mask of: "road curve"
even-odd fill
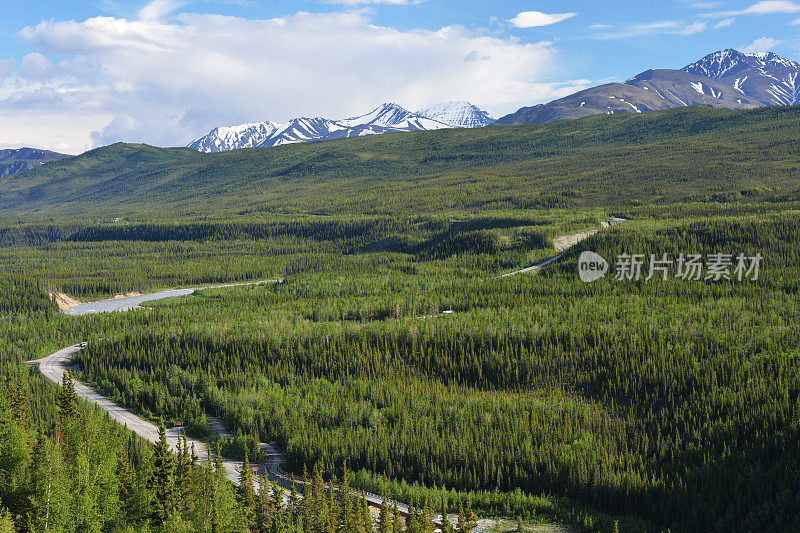
[[[563,250],[556,255],[551,257],[531,266],[500,275],[499,278],[503,278],[535,271],[551,264],[559,260],[568,249],[589,237],[600,231],[598,229],[561,237],[572,238],[571,242],[560,250]],[[603,223],[603,228],[607,228],[616,225],[627,222],[627,219],[615,217]]]
[[[147,441],[154,443],[158,441],[159,435],[157,426],[144,420],[101,395],[89,387],[74,380],[75,392],[82,398],[97,405],[108,413],[110,417]],[[28,364],[36,364],[40,373],[47,379],[56,384],[61,384],[63,373],[68,370],[73,356],[81,349],[81,345],[75,345],[60,350],[38,360],[29,361]],[[227,476],[232,482],[237,483],[242,466],[242,462],[229,459],[225,459],[224,464]],[[209,457],[208,446],[205,442],[186,437],[190,448],[193,444],[196,453],[201,461]],[[183,435],[179,428],[172,428],[167,430],[167,439],[171,448],[176,452],[178,445],[182,443]]]
[[[97,405],[108,413],[110,417],[147,441],[154,443],[158,441],[159,435],[157,426],[139,417],[108,399],[84,384],[74,380],[75,392],[82,398]],[[163,291],[141,296],[88,303],[65,311],[66,314],[82,315],[135,309],[141,302],[191,294],[200,288]],[[267,458],[267,463],[250,465],[256,470],[254,480],[257,490],[262,476],[288,490],[295,484],[299,486],[305,483],[303,479],[296,478],[282,470],[281,465],[285,459],[277,448],[267,443],[260,443],[261,455]],[[81,343],[57,351],[45,357],[26,362],[37,366],[38,371],[48,380],[60,386],[65,371],[69,370],[72,357],[83,348]],[[223,463],[227,477],[233,484],[238,484],[243,462],[223,457]],[[207,443],[187,436],[187,445],[192,446],[201,462],[209,458],[209,447]],[[184,436],[179,428],[167,429],[167,439],[171,448],[176,452]],[[207,417],[211,431],[219,437],[231,437],[220,420],[213,417]],[[362,491],[357,491],[362,494],[370,505],[380,507],[384,501],[382,496]],[[221,285],[204,288],[220,288],[271,283],[277,280]],[[391,506],[396,503],[399,513],[406,516],[409,512],[409,508],[406,504],[386,499]],[[434,520],[439,524],[441,518],[437,515]]]
[[[132,310],[138,308],[141,303],[172,297],[189,295],[203,288],[209,289],[280,282],[282,280],[266,280],[255,282],[237,283],[195,288],[167,290],[144,295],[85,303],[63,311],[67,315],[81,315]],[[158,441],[159,436],[157,427],[116,404],[80,382],[74,381],[76,393],[84,399],[97,405],[107,412],[111,418],[131,430],[143,439],[153,443]],[[254,480],[258,489],[258,481],[263,475],[287,490],[294,484],[300,485],[306,482],[292,476],[281,469],[284,458],[278,449],[267,443],[260,443],[261,453],[269,459],[265,465],[253,464],[257,474]],[[79,344],[57,351],[45,357],[27,363],[37,365],[39,371],[47,380],[60,385],[64,373],[68,368],[72,358],[83,346]],[[229,458],[222,458],[228,480],[237,485],[243,463]],[[562,252],[537,264],[498,276],[503,278],[537,270],[557,261],[563,256]],[[188,445],[193,446],[201,462],[209,457],[209,446],[204,442],[187,437]],[[184,436],[178,427],[167,430],[167,437],[170,447],[176,451]],[[221,437],[230,437],[220,420],[208,416],[210,430]],[[370,505],[380,507],[385,499],[375,494],[360,491]],[[396,504],[401,515],[408,515],[410,510],[407,504],[386,499],[390,505]],[[614,218],[603,227],[626,222],[626,219]],[[433,522],[441,525],[442,515],[436,515]]]

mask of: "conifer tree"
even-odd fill
[[[16,529],[14,523],[13,518],[8,510],[4,508],[0,508],[0,533],[15,533]]]
[[[364,533],[373,533],[374,525],[367,501],[365,495],[362,493],[359,504],[359,510],[358,529]]]
[[[390,504],[388,502],[385,493],[383,494],[378,521],[377,533],[391,533],[392,529],[392,520]]]
[[[121,514],[125,517],[130,517],[134,516],[135,497],[136,497],[134,485],[134,474],[129,461],[127,453],[123,451],[119,453],[116,468],[116,474],[118,486],[118,496]]]
[[[459,511],[458,530],[460,531],[471,532],[477,525],[472,509],[471,499],[469,497],[467,500],[466,508],[462,508],[459,504]]]
[[[355,528],[355,524],[352,494],[349,484],[349,475],[345,466],[342,481],[340,487],[338,500],[339,508],[337,516],[337,524],[336,529],[337,533],[351,533]]]
[[[398,509],[396,501],[392,508],[392,533],[402,533],[403,528],[400,515]]]
[[[10,397],[11,403],[11,411],[13,419],[17,421],[21,428],[28,427],[29,421],[29,405],[28,396],[24,381],[18,374],[11,385]]]
[[[190,512],[191,502],[190,494],[191,490],[191,477],[192,459],[190,455],[186,437],[184,433],[182,443],[179,447],[179,451],[176,462],[176,492],[178,499],[178,507],[183,512]]]
[[[294,475],[292,475],[292,482],[289,495],[288,504],[288,510],[289,514],[293,522],[297,518],[299,509],[301,504],[299,495],[296,486]]]
[[[475,515],[472,511],[472,498],[467,498],[467,506],[464,510],[464,531],[471,531],[478,526],[478,521],[475,519]]]
[[[71,371],[64,371],[62,379],[62,384],[58,393],[57,402],[62,420],[74,420],[78,415],[78,397],[74,387],[72,375]]]
[[[239,478],[239,485],[237,489],[237,501],[241,510],[243,520],[249,529],[255,524],[256,512],[256,495],[254,487],[253,475],[247,455],[246,453]]]
[[[259,487],[258,496],[258,507],[257,512],[258,516],[256,525],[258,530],[263,533],[267,533],[272,515],[272,505],[270,499],[270,484],[268,480],[262,477]]]
[[[152,518],[155,525],[165,525],[176,510],[175,462],[166,437],[166,430],[162,420],[159,425],[159,440],[154,446],[154,452],[152,460],[152,474],[148,485],[153,497],[153,503]]]
[[[453,526],[448,517],[446,504],[442,509],[441,513],[442,521],[442,525],[441,529],[442,533],[454,533],[455,530]]]
[[[269,533],[284,533],[288,527],[288,522],[284,505],[284,490],[276,483],[271,485],[270,482],[266,481],[266,485],[271,487],[271,497],[270,504],[273,509],[270,526]]]
[[[433,533],[435,526],[433,522],[433,515],[432,506],[429,498],[426,496],[424,505],[421,514],[421,520],[420,529],[422,533]]]

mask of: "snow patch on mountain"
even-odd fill
[[[417,111],[417,115],[441,122],[455,128],[473,128],[484,127],[493,124],[496,120],[488,113],[473,105],[468,102],[462,101],[455,101],[436,105]]]
[[[413,113],[395,103],[385,103],[364,115],[338,120],[333,120],[321,117],[309,118],[296,118],[282,124],[269,121],[259,123],[217,128],[190,143],[189,147],[202,152],[219,152],[242,148],[271,147],[288,144],[365,136],[396,132],[423,131],[451,128],[462,128],[481,127],[495,122],[487,113],[466,102],[451,102]]]
[[[686,72],[704,76],[727,83],[740,93],[756,100],[765,105],[793,105],[799,102],[800,88],[797,84],[797,78],[800,73],[800,63],[785,58],[771,52],[743,53],[736,50],[729,49],[710,54],[682,69]]]

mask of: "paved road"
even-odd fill
[[[157,426],[139,417],[96,392],[91,388],[74,380],[76,393],[86,400],[97,405],[107,412],[116,421],[151,443],[158,442],[159,435]],[[257,490],[259,486],[258,479],[265,474],[269,480],[288,490],[294,481],[299,490],[304,481],[293,477],[280,468],[285,459],[278,449],[267,443],[260,443],[260,447],[268,462],[264,464],[252,464],[257,469],[255,480]],[[47,379],[56,384],[60,384],[64,372],[68,370],[72,357],[83,347],[79,344],[60,350],[40,359],[27,362],[33,365],[38,365],[39,372]],[[243,462],[224,458],[223,462],[228,479],[237,485]],[[209,456],[206,442],[187,437],[189,447],[193,445],[200,460],[204,462]],[[173,450],[177,451],[184,436],[178,428],[167,429],[167,440]],[[210,430],[220,437],[231,437],[220,420],[208,416]],[[380,495],[364,493],[366,499],[369,504],[379,507],[384,500]],[[409,509],[403,502],[396,502],[400,513],[407,516]],[[391,504],[396,503],[392,500],[387,501]]]
[[[159,436],[157,427],[114,403],[83,384],[76,381],[75,388],[78,395],[106,410],[112,418],[148,441],[157,442]],[[187,288],[162,291],[145,295],[82,304],[65,311],[66,314],[79,315],[131,310],[136,308],[142,303],[167,298],[192,294],[201,288]],[[32,364],[38,364],[39,371],[50,381],[60,385],[63,374],[67,369],[73,355],[81,349],[80,344],[62,349],[41,359],[28,362]],[[269,462],[265,465],[252,465],[258,468],[257,475],[267,475],[268,479],[289,490],[294,480],[280,468],[284,458],[278,449],[267,443],[260,443],[260,447]],[[227,458],[223,460],[228,479],[237,484],[242,466],[241,462]],[[563,253],[554,256],[535,265],[502,275],[506,277],[524,273],[542,268],[557,261],[562,257]],[[192,443],[199,458],[204,461],[208,456],[208,446],[200,440],[187,439],[191,447]],[[167,431],[167,437],[170,445],[174,450],[183,439],[179,430],[174,428]],[[209,417],[210,427],[218,436],[230,437],[220,420]],[[204,288],[217,288],[272,283],[278,280],[268,280],[256,282],[219,285]],[[369,504],[379,506],[384,502],[381,496],[365,492],[365,497]],[[390,504],[396,503],[401,514],[408,515],[409,507],[405,504],[388,500]],[[622,223],[626,219],[614,218],[608,224],[612,225]],[[441,516],[437,515],[434,522],[441,523]],[[297,484],[305,483],[298,479]]]
[[[595,233],[597,232],[583,232],[579,234],[575,234],[576,240],[562,252],[539,263],[534,265],[501,275],[500,278],[504,278],[534,271],[547,266],[559,260],[563,256],[567,249],[584,240]],[[608,223],[604,223],[604,227],[608,227],[626,222],[627,222],[627,219],[615,217],[611,219]]]
[[[157,426],[139,417],[96,392],[91,388],[74,380],[76,393],[84,399],[97,405],[109,413],[112,419],[123,425],[145,440],[154,443],[158,441],[159,435]],[[190,294],[200,289],[187,289],[169,290],[136,297],[107,300],[84,304],[64,312],[68,314],[80,315],[129,310],[134,309],[143,302]],[[257,490],[259,477],[266,475],[269,480],[288,490],[295,482],[298,487],[305,482],[300,479],[294,479],[280,468],[285,459],[278,449],[267,443],[260,443],[261,454],[267,458],[267,463],[251,465],[257,469],[255,480]],[[57,351],[41,359],[29,361],[28,364],[37,365],[40,373],[47,379],[56,384],[60,384],[64,373],[70,366],[72,357],[83,347],[79,344]],[[243,462],[224,458],[223,463],[229,480],[237,485]],[[202,462],[210,456],[208,446],[205,442],[186,437],[190,447],[194,444],[195,451]],[[176,452],[183,439],[183,435],[178,428],[167,429],[167,439],[171,448]],[[231,437],[221,421],[213,417],[208,417],[210,427],[213,433],[221,437]],[[377,494],[363,493],[369,505],[382,506],[383,498]],[[269,283],[275,280],[221,285],[205,288],[218,288]],[[398,511],[406,516],[410,509],[405,503],[388,500],[390,504],[397,503]],[[437,515],[436,522],[441,519]]]
[[[159,438],[158,428],[153,424],[144,420],[101,395],[89,387],[75,380],[75,389],[77,394],[86,400],[99,406],[109,414],[111,418],[123,425],[147,441],[155,443]],[[38,369],[45,378],[54,383],[60,384],[64,373],[70,364],[73,355],[80,351],[82,345],[75,345],[60,350],[41,359],[29,362],[29,364],[38,364]],[[226,459],[224,463],[228,479],[237,484],[242,465],[242,462]],[[208,447],[206,443],[192,438],[186,438],[190,448],[193,444],[197,454],[201,461],[208,458]],[[167,439],[172,449],[177,451],[177,447],[182,441],[183,435],[178,428],[167,429]]]

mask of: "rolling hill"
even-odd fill
[[[446,130],[397,134],[208,154],[185,148],[166,149],[117,143],[13,177],[0,179],[0,213],[1,217],[105,212],[117,215],[132,212],[337,214],[342,213],[431,213],[463,210],[593,206],[627,206],[645,203],[783,198],[800,190],[800,146],[796,141],[800,123],[800,109],[793,107],[769,107],[740,111],[697,106],[640,114],[597,115],[577,120],[537,125]]]
[[[18,149],[6,149],[0,150],[0,179],[15,174],[21,173],[49,162],[56,161],[71,157],[70,156],[46,150],[29,148],[22,148]]]

